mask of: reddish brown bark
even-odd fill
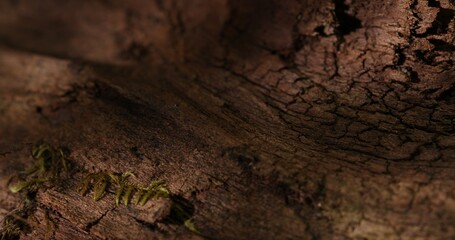
[[[69,160],[75,170],[69,178],[53,188],[37,191],[35,207],[25,215],[32,226],[20,235],[25,239],[43,238],[49,231],[44,223],[46,213],[56,226],[50,233],[57,239],[175,238],[252,239],[449,239],[455,236],[455,143],[454,2],[449,0],[349,1],[277,0],[157,1],[3,1],[0,5],[0,107],[0,217],[17,208],[20,197],[7,191],[8,179],[32,162],[28,152],[32,144],[42,141],[69,148]],[[183,226],[164,222],[166,200],[152,202],[148,208],[115,206],[113,192],[99,202],[77,195],[75,186],[84,174],[95,171],[135,172],[137,182],[145,183],[153,179],[164,179],[172,192],[188,200],[195,208],[193,222],[201,234],[193,233]]]

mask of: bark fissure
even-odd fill
[[[144,1],[65,1],[46,0],[39,3],[0,3],[0,43],[14,43],[15,49],[0,48],[0,128],[0,177],[0,191],[5,189],[11,176],[27,163],[28,147],[40,140],[66,146],[72,151],[69,159],[81,170],[64,186],[38,192],[39,209],[30,215],[41,217],[44,206],[58,226],[52,234],[55,238],[77,236],[85,239],[124,238],[131,232],[138,232],[137,238],[292,239],[442,239],[454,236],[454,177],[455,135],[454,21],[455,7],[450,0],[349,1],[345,0],[321,1],[238,0]],[[162,178],[171,191],[189,201],[192,207],[191,220],[201,236],[178,224],[162,222],[168,203],[155,201],[149,208],[140,209],[123,207],[112,208],[111,201],[94,202],[75,194],[72,184],[80,178],[79,173],[100,171],[125,172],[133,170],[139,183]],[[15,208],[19,198],[3,190],[0,195],[0,215]],[[36,238],[46,230],[38,227],[37,231],[23,233],[21,237]],[[54,22],[54,29],[42,28]],[[24,22],[19,13],[30,19]],[[39,14],[45,8],[49,15]],[[114,194],[109,192],[106,196],[109,200]]]

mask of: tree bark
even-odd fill
[[[395,239],[450,239],[455,237],[455,45],[455,6],[452,0],[343,1],[289,0],[200,0],[68,1],[45,0],[41,1],[1,1],[0,6],[0,167],[0,220],[16,209],[22,210],[25,226],[20,235],[21,239]],[[154,200],[144,207],[114,205],[115,192],[110,192],[98,202],[77,193],[76,186],[86,174],[100,171],[119,173],[130,171],[137,175],[132,181],[144,184],[156,179],[164,180],[172,194],[184,199],[196,209],[191,219],[199,233],[192,232],[182,224],[163,221],[169,213],[167,199]],[[22,196],[7,191],[10,180],[34,161],[29,154],[32,144],[43,142],[67,148],[71,174],[59,183],[37,191],[32,208],[21,209]]]

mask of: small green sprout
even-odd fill
[[[105,193],[110,182],[109,179],[109,175],[103,172],[98,172],[100,173],[94,173],[90,174],[83,179],[80,183],[77,189],[78,192],[84,197],[90,188],[90,185],[93,181],[93,199],[96,201],[100,200],[105,194]]]
[[[134,189],[134,185],[128,185],[127,187],[127,178],[135,175],[131,172],[125,172],[120,176],[113,174],[110,173],[108,174],[112,180],[117,186],[116,194],[115,199],[116,205],[119,205],[120,199],[122,195],[122,192],[123,194],[126,187],[128,191],[126,191],[123,199],[125,206],[128,204],[129,200],[131,194]]]
[[[161,181],[152,181],[152,182],[148,187],[143,189],[145,192],[145,193],[142,197],[139,204],[141,205],[145,205],[150,198],[167,197],[169,197],[169,192],[165,187],[163,182]]]
[[[88,191],[90,187],[90,184],[94,177],[94,175],[92,174],[90,174],[83,178],[81,182],[79,182],[77,189],[78,192],[83,196],[85,196]]]
[[[139,187],[128,182],[128,178],[135,175],[131,172],[126,172],[120,175],[120,174],[100,172],[90,174],[83,178],[79,185],[77,191],[84,197],[89,190],[91,185],[93,185],[93,199],[96,201],[100,200],[105,194],[110,185],[115,185],[117,188],[115,192],[115,201],[116,205],[119,205],[122,199],[124,206],[128,206],[132,198],[135,197],[134,205],[144,205],[151,199],[162,197],[166,198],[170,196],[170,191],[165,186],[164,181],[153,181],[146,187]]]
[[[115,204],[118,206],[121,200],[126,207],[134,197],[134,204],[137,205],[143,206],[152,199],[161,198],[170,198],[172,202],[170,214],[165,220],[167,222],[173,224],[179,224],[183,225],[191,231],[199,234],[199,232],[192,221],[192,217],[195,210],[193,205],[187,200],[180,196],[172,195],[162,180],[157,180],[153,181],[146,187],[140,187],[129,182],[128,180],[131,176],[136,177],[132,172],[126,172],[122,174],[105,172],[101,172],[88,174],[87,176],[82,179],[78,187],[78,192],[84,196],[90,189],[93,185],[93,199],[97,201],[104,197],[107,191],[110,187],[115,186]]]
[[[124,194],[123,198],[123,202],[126,207],[129,203],[131,199],[132,196],[132,192],[137,188],[133,185],[128,185],[126,188],[125,194]]]
[[[134,204],[144,206],[150,199],[163,198],[170,198],[172,202],[170,215],[166,219],[169,223],[176,224],[182,224],[192,232],[199,233],[191,219],[194,212],[194,206],[187,200],[179,196],[171,194],[162,180],[155,180],[145,187],[138,186],[129,182],[128,178],[135,175],[131,172],[126,172],[122,174],[118,174],[101,171],[96,173],[91,173],[84,177],[77,186],[77,190],[81,195],[85,196],[92,187],[93,193],[93,200],[98,201],[105,196],[109,188],[116,185],[115,194],[115,204],[119,205],[121,200],[126,207],[134,197]],[[68,173],[68,164],[63,149],[59,148],[56,149],[48,144],[41,144],[33,147],[31,153],[32,157],[36,160],[34,164],[22,174],[21,181],[9,186],[9,190],[14,193],[25,192],[25,196],[36,191],[46,182],[56,182],[59,178],[62,172]],[[7,216],[2,223],[2,228],[0,231],[0,240],[15,238],[19,236],[23,230],[22,228],[12,216]],[[48,230],[50,232],[55,230],[55,225],[46,212],[45,219]]]
[[[65,158],[65,156],[62,149],[57,150],[59,151],[60,160],[64,171],[67,172],[68,172],[68,164]]]
[[[135,205],[139,205],[139,203],[141,200],[141,198],[144,193],[145,192],[143,188],[138,188],[140,189],[137,189],[135,202],[134,203]]]
[[[32,157],[38,162],[29,172],[33,173],[35,171],[39,171],[40,175],[48,171],[54,174],[59,174],[60,170],[68,171],[68,167],[66,159],[62,149],[61,148],[57,149],[52,148],[49,144],[42,144],[35,146],[32,150]]]
[[[56,149],[52,147],[48,144],[41,144],[33,147],[31,153],[32,156],[35,160],[35,164],[28,169],[24,172],[25,176],[23,180],[10,186],[9,188],[11,192],[15,193],[23,191],[33,191],[44,183],[57,180],[61,173],[62,172],[68,172],[68,165],[63,150],[60,148]]]
[[[96,201],[100,200],[105,194],[108,183],[109,185],[108,176],[105,174],[98,174],[95,179],[94,187],[93,191],[94,189],[93,199]]]
[[[201,234],[200,233],[195,226],[191,219],[186,220],[184,222],[184,226],[188,228],[191,231],[195,233]]]
[[[31,179],[31,180],[20,182],[10,186],[9,189],[12,193],[17,193],[23,190],[24,189],[30,189],[35,185],[49,181],[46,179]]]

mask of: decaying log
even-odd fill
[[[0,2],[0,220],[19,212],[22,229],[18,235],[22,239],[294,239],[450,239],[455,237],[455,75],[454,59],[455,7],[452,0],[344,1],[219,0],[91,1],[68,0],[16,1]],[[144,207],[114,204],[115,193],[110,191],[98,202],[77,193],[77,185],[85,175],[99,171],[117,173],[134,172],[134,183],[145,184],[157,179],[163,180],[170,191],[194,208],[191,220],[196,229],[191,230],[181,222],[169,222],[169,199],[152,200]],[[59,182],[39,189],[27,205],[22,195],[9,192],[8,187],[20,172],[34,163],[29,150],[40,141],[67,149],[71,173]]]

